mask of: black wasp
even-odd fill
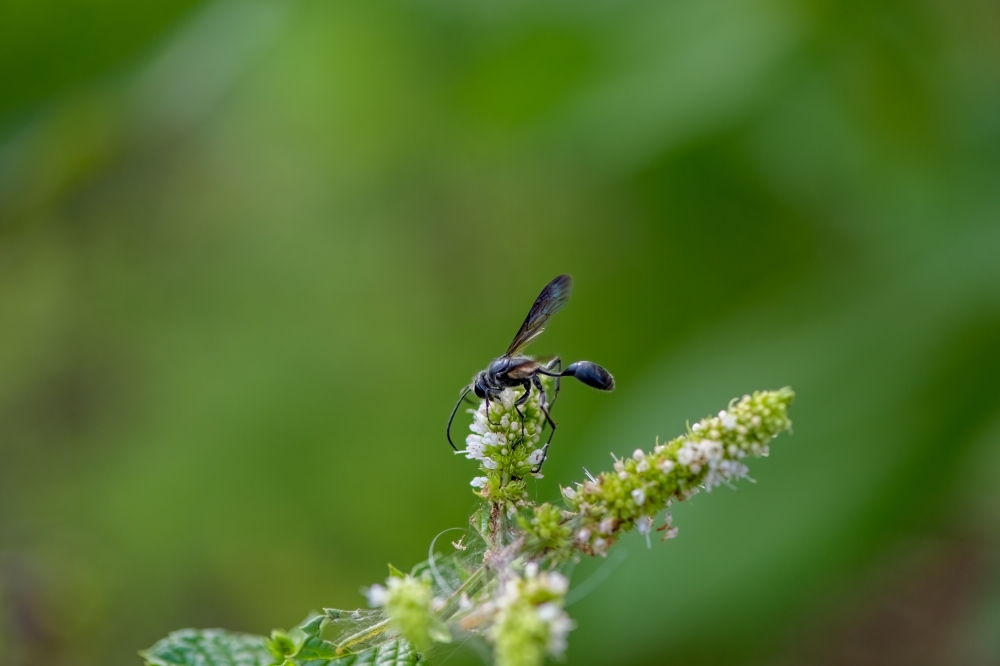
[[[472,384],[465,388],[452,413],[446,430],[447,438],[453,449],[457,450],[450,436],[450,428],[459,407],[470,391],[486,401],[488,414],[490,401],[497,399],[505,388],[523,387],[524,392],[515,403],[515,408],[522,420],[522,438],[524,413],[520,409],[528,401],[533,388],[539,392],[539,405],[551,430],[544,450],[547,450],[556,426],[550,415],[549,409],[558,396],[561,376],[571,376],[596,389],[610,391],[614,389],[614,380],[611,374],[601,366],[588,361],[575,362],[563,370],[559,356],[552,358],[543,363],[521,353],[543,330],[550,317],[565,306],[568,301],[572,287],[572,278],[568,275],[560,275],[544,287],[532,306],[527,316],[504,355],[493,360],[487,368],[476,375]],[[550,403],[538,375],[556,377],[552,400]]]

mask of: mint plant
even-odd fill
[[[405,573],[391,566],[389,578],[364,590],[369,608],[353,610],[324,609],[290,631],[275,630],[269,638],[216,630],[178,630],[140,654],[149,666],[403,666],[434,661],[436,647],[469,636],[479,637],[490,647],[496,666],[540,666],[547,656],[561,659],[574,624],[564,608],[570,582],[561,568],[583,557],[605,556],[622,535],[634,529],[647,538],[657,531],[665,541],[678,535],[668,508],[695,495],[748,477],[747,459],[769,455],[769,441],[792,427],[787,413],[795,394],[786,388],[735,398],[727,408],[690,426],[684,435],[614,461],[612,469],[561,489],[562,504],[533,503],[528,496],[525,480],[530,474],[540,479],[547,448],[539,448],[544,418],[535,392],[522,408],[524,423],[514,407],[522,389],[506,389],[499,398],[470,411],[473,419],[463,455],[478,462],[480,474],[470,482],[482,504],[470,518],[471,528],[446,555],[437,553]]]

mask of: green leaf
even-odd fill
[[[406,640],[398,639],[385,644],[370,648],[357,653],[347,654],[330,659],[317,658],[301,660],[297,656],[289,661],[297,666],[414,666],[420,660],[420,656]]]
[[[283,662],[283,666],[415,666],[421,657],[406,640],[397,639],[353,653],[337,655],[333,645],[319,637],[318,632],[324,616],[317,616],[304,623],[305,640],[296,653],[283,660],[274,656],[267,646],[267,639],[260,636],[227,632],[219,629],[198,630],[188,629],[174,632],[140,654],[149,666],[273,666]]]
[[[325,609],[324,614],[310,617],[291,633],[302,637],[298,649],[294,654],[289,655],[283,666],[411,666],[419,661],[421,657],[409,643],[387,629],[387,622],[383,612],[372,610],[347,611],[336,609]]]
[[[139,653],[149,666],[272,666],[275,662],[275,658],[268,649],[264,637],[246,634],[233,633],[217,629],[196,630],[186,629],[172,633],[148,649]]]

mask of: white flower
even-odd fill
[[[666,529],[664,534],[663,541],[676,538],[678,534],[679,530],[676,526],[671,526]]]
[[[550,622],[556,618],[563,610],[556,604],[551,602],[547,602],[538,606],[537,611],[539,618],[546,622]]]
[[[466,438],[466,449],[460,453],[464,452],[467,459],[482,459],[485,453],[485,447],[482,436],[472,434]]]
[[[638,462],[644,460],[645,454],[642,449],[636,449],[633,454],[633,459]]]
[[[549,571],[546,576],[546,585],[550,591],[554,594],[561,596],[565,595],[568,591],[569,580],[564,575],[557,571]]]
[[[696,460],[698,456],[698,452],[695,446],[691,441],[686,441],[676,453],[677,462],[683,465],[689,465]]]
[[[538,573],[538,564],[535,562],[529,562],[524,566],[524,570],[526,577],[532,578],[536,577]]]
[[[584,528],[577,532],[576,537],[578,541],[582,543],[586,543],[590,540],[591,536],[591,530]]]
[[[636,521],[636,528],[640,534],[647,535],[651,532],[653,523],[653,518],[649,516],[641,516]]]
[[[564,611],[560,611],[549,623],[550,630],[549,639],[547,647],[549,654],[557,658],[561,658],[566,650],[567,644],[566,636],[575,626],[575,624]]]
[[[723,427],[727,430],[732,430],[736,428],[737,424],[737,419],[735,415],[729,414],[724,410],[719,412],[718,416]]]
[[[603,556],[606,553],[607,543],[604,538],[599,538],[594,540],[592,547],[595,553]]]
[[[494,460],[490,458],[483,458],[482,463],[485,468],[492,470],[498,468],[498,463]]]
[[[699,457],[704,461],[716,461],[722,458],[723,454],[723,450],[721,442],[705,439],[707,440],[701,440],[698,444],[698,449]]]
[[[541,464],[544,460],[545,454],[542,449],[536,449],[528,456],[527,460],[528,464],[537,465]]]
[[[644,504],[646,497],[645,492],[642,488],[631,491],[631,495],[633,500],[637,506],[641,506]]]
[[[573,502],[576,498],[576,491],[571,487],[565,487],[561,489],[561,494],[568,500]]]
[[[636,466],[636,472],[640,474],[647,472],[650,468],[650,465],[647,459],[642,459]]]
[[[614,530],[616,521],[613,517],[609,517],[604,519],[600,522],[598,527],[598,531],[603,534],[610,534]]]
[[[658,468],[662,473],[667,474],[673,471],[675,467],[675,463],[671,460],[665,459],[658,464]]]
[[[369,606],[375,608],[383,606],[388,600],[389,596],[389,592],[386,587],[378,584],[375,584],[362,591],[367,598]]]
[[[481,488],[485,487],[488,481],[487,477],[481,476],[473,478],[469,485],[477,488]]]
[[[703,426],[700,422],[699,423],[695,423],[692,427],[692,431],[697,432],[701,430]]]

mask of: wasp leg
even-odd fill
[[[521,426],[521,437],[519,443],[524,441],[525,435],[525,425],[524,421],[525,415],[521,408],[526,403],[530,397],[532,385],[528,379],[524,379],[522,383],[524,390],[523,394],[515,403],[515,410],[520,418]]]
[[[501,426],[501,422],[492,422],[489,415],[490,405],[489,395],[487,394],[485,398],[486,408],[486,419],[489,424],[495,426]]]
[[[539,406],[545,417],[546,421],[550,427],[550,433],[545,445],[542,447],[542,460],[532,469],[532,473],[539,473],[543,465],[547,458],[547,452],[556,428],[556,424],[552,418],[549,411],[551,406],[544,391],[540,381],[536,375],[533,379],[536,387],[540,391]]]
[[[548,404],[549,408],[553,407],[555,402],[558,397],[561,385],[562,362],[560,357],[556,356],[545,365],[544,368],[539,368],[536,373],[555,378],[554,388],[552,400]]]

